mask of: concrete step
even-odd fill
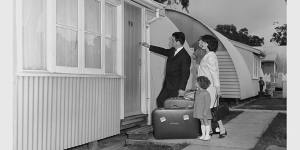
[[[137,115],[126,117],[122,120],[121,119],[120,127],[121,125],[121,130],[123,130],[131,128],[138,126],[145,125],[147,124],[147,116],[149,115],[145,114],[139,114],[141,115]]]
[[[103,150],[118,150],[120,148],[124,147],[127,137],[128,136],[124,134],[120,134],[118,135],[104,139],[97,141],[98,142],[97,146],[98,146],[96,150],[100,149]]]
[[[151,135],[153,131],[153,127],[148,125],[146,125],[135,129],[127,131],[126,134],[128,135],[128,139],[136,139],[141,140],[139,139],[145,140],[149,139],[149,138]]]

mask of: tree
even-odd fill
[[[271,40],[270,38],[270,42],[274,42],[281,46],[283,46],[287,45],[287,24],[286,24],[279,26],[275,27],[276,32],[274,33],[273,34]]]
[[[261,38],[255,35],[251,36],[250,35],[249,45],[252,46],[262,46],[263,43],[264,45],[264,38]]]
[[[229,25],[225,25],[227,24],[223,25],[217,25],[215,29],[223,35],[229,39],[236,41],[252,46],[262,46],[264,43],[264,38],[260,38],[259,36],[253,35],[249,35],[249,32],[247,28],[241,28],[238,32],[237,29],[233,24]]]
[[[240,41],[242,43],[249,44],[249,38],[248,33],[249,35],[248,30],[247,28],[243,28],[238,31],[239,37],[238,41]]]
[[[233,25],[217,25],[216,28],[216,30],[222,34],[226,37],[233,40],[237,40],[238,38],[238,33],[236,27]]]

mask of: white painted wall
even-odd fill
[[[259,88],[258,79],[256,79],[252,78],[253,72],[253,67],[254,63],[253,65],[254,54],[251,52],[242,48],[235,46],[239,51],[242,55],[247,65],[248,69],[250,72],[251,73],[252,85],[253,94],[254,94],[253,96],[255,96],[256,93],[257,95],[259,91]]]
[[[13,109],[13,104],[15,103],[14,98],[14,91],[15,85],[14,87],[15,80],[14,76],[15,72],[14,71],[16,67],[15,64],[15,53],[14,26],[14,1],[13,0],[9,1],[0,1],[0,9],[1,11],[0,16],[3,20],[0,26],[0,39],[1,43],[0,60],[1,60],[0,65],[1,69],[0,86],[1,93],[0,110],[0,116],[1,120],[0,127],[0,141],[1,149],[12,150],[14,145],[13,140],[13,128],[16,124],[16,123],[13,117],[15,113],[13,113],[15,109]]]

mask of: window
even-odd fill
[[[78,68],[78,35],[79,31],[78,26],[78,1],[76,0],[57,0],[56,3],[56,62],[56,66],[73,67]]]
[[[22,23],[22,37],[20,41],[22,42],[22,50],[23,48],[22,56],[23,57],[18,60],[22,60],[21,64],[22,64],[21,68],[25,70],[45,70],[46,68],[45,55],[46,57],[46,27],[45,23],[46,19],[45,15],[46,13],[45,8],[45,4],[46,4],[45,0],[25,0],[27,1],[22,3],[23,7],[22,12],[23,16]]]
[[[105,6],[105,46],[106,62],[105,60],[106,68],[106,73],[116,73],[117,71],[117,62],[116,58],[117,46],[117,16],[116,18],[117,11],[116,7],[108,3],[106,3]]]
[[[99,1],[93,0],[85,0],[84,2],[85,18],[85,22],[84,20],[85,26],[84,33],[85,39],[84,46],[85,50],[84,52],[85,58],[85,62],[84,64],[85,68],[89,68],[100,69],[102,68],[101,57],[101,29],[101,4]]]
[[[258,56],[254,55],[253,60],[253,75],[252,75],[254,79],[258,79],[260,75],[260,73],[261,63],[260,65],[261,62]]]
[[[23,70],[47,70],[51,72],[89,74],[98,74],[103,73],[116,74],[120,72],[117,68],[120,62],[117,62],[121,47],[116,44],[120,44],[121,39],[116,37],[119,34],[121,26],[117,25],[121,20],[120,16],[121,2],[118,0],[23,0],[23,24],[24,30],[22,34],[23,36],[23,46],[22,50],[23,62],[22,61]]]

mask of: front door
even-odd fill
[[[124,17],[124,45],[125,49],[124,52],[125,66],[124,71],[126,79],[125,78],[124,108],[125,117],[134,115],[141,114],[141,46],[138,44],[141,40],[141,8],[135,6],[125,2],[124,7],[125,12]]]

